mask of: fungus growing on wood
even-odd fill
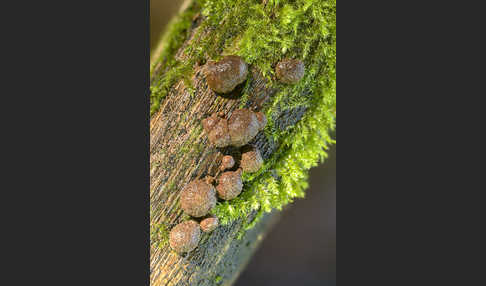
[[[260,127],[260,131],[264,129],[267,123],[267,119],[265,115],[261,112],[256,112],[255,114],[259,123]]]
[[[216,113],[214,113],[209,117],[203,120],[202,123],[203,127],[208,135],[209,141],[217,147],[225,147],[231,145],[236,147],[240,147],[245,145],[253,139],[259,131],[263,130],[267,122],[266,116],[260,112],[254,112],[248,109],[244,108],[233,111],[231,117],[227,120]]]
[[[217,200],[216,195],[215,188],[210,184],[202,180],[194,180],[185,187],[181,193],[180,199],[181,207],[188,215],[195,217],[201,217],[206,215],[215,205]]]
[[[218,193],[219,197],[225,200],[229,200],[233,199],[238,196],[242,192],[243,184],[241,176],[242,172],[241,168],[236,171],[229,171],[224,173],[219,177],[218,182],[216,189]]]
[[[221,61],[217,62],[209,62],[206,67],[205,70],[206,79],[209,86],[214,92],[224,94],[233,91],[236,86],[242,83],[246,80],[248,73],[248,66],[239,56],[231,55],[229,56],[225,56]]]
[[[302,61],[297,59],[285,59],[281,61],[276,65],[276,75],[279,80],[284,83],[289,84],[294,84],[300,81],[304,75],[305,67]]]
[[[248,109],[245,108],[234,111],[231,116],[228,120],[228,129],[230,138],[230,142],[232,146],[239,147],[244,146],[254,138],[259,131],[263,129],[266,123],[266,119],[264,114],[258,112],[258,114]]]
[[[202,121],[203,128],[208,131],[213,129],[223,117],[221,115],[223,114],[217,113],[213,113],[211,116],[204,119]]]
[[[263,160],[261,156],[260,151],[256,148],[252,148],[252,149],[247,151],[242,154],[242,157],[240,165],[244,172],[251,173],[257,172],[261,168],[263,164]]]
[[[203,127],[208,135],[209,141],[217,147],[226,147],[231,143],[230,138],[228,130],[228,125],[227,120],[219,116],[217,113],[213,113],[211,116],[203,120],[202,123]]]
[[[199,224],[196,221],[190,220],[177,224],[171,231],[169,235],[169,243],[171,248],[175,251],[180,254],[182,253],[189,252],[196,248],[199,242],[201,233]]]
[[[217,228],[219,224],[219,220],[217,217],[213,216],[214,217],[209,217],[204,219],[200,222],[200,226],[202,230],[202,231],[207,233],[212,231]]]
[[[228,155],[227,155],[223,157],[222,160],[220,167],[221,172],[222,171],[226,171],[224,170],[230,169],[234,166],[235,162],[234,158],[232,156]]]

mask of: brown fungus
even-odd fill
[[[229,155],[227,155],[223,157],[222,160],[220,167],[221,172],[222,171],[226,171],[224,170],[230,169],[235,165],[235,161],[233,157]]]
[[[236,147],[240,147],[245,145],[253,139],[259,131],[263,130],[267,122],[267,120],[264,114],[260,112],[254,112],[245,108],[233,111],[231,117],[227,120],[221,117],[216,112],[201,122],[208,136],[209,142],[213,144],[217,147],[225,147],[231,145]]]
[[[200,222],[200,226],[202,230],[202,231],[207,233],[212,231],[217,228],[219,224],[219,220],[218,218],[214,216],[215,217],[209,217],[204,219]]]
[[[224,94],[233,91],[236,86],[242,83],[246,80],[248,73],[248,66],[239,56],[231,55],[230,56],[226,56],[218,62],[209,62],[206,67],[205,70],[206,79],[209,86],[214,92]]]
[[[302,61],[297,59],[285,59],[281,61],[276,65],[276,74],[278,79],[282,82],[288,84],[294,84],[298,82],[303,78],[305,71],[305,67]]]
[[[244,172],[251,173],[257,172],[261,168],[263,164],[263,160],[261,156],[260,152],[257,148],[253,148],[253,149],[243,153],[240,165]]]
[[[200,217],[204,216],[215,206],[217,201],[216,196],[215,188],[210,184],[202,180],[194,180],[185,187],[181,193],[180,199],[181,207],[188,215],[195,217]]]
[[[204,119],[202,121],[203,128],[207,131],[209,131],[213,129],[218,123],[222,118],[219,113],[213,113],[211,116]]]
[[[229,145],[231,141],[230,140],[229,132],[228,127],[228,123],[226,119],[219,117],[217,113],[213,113],[211,116],[203,120],[202,123],[204,129],[208,135],[209,141],[217,147],[225,147]]]
[[[215,179],[214,177],[210,176],[206,176],[204,180],[207,184],[212,185],[214,183]]]
[[[182,253],[189,252],[196,248],[200,240],[201,233],[199,224],[195,220],[190,220],[177,224],[171,231],[169,235],[169,243],[171,248],[178,253]]]
[[[260,115],[260,121],[256,114],[256,113],[248,109],[245,108],[234,111],[231,116],[228,120],[228,127],[230,139],[230,143],[232,146],[239,147],[243,146],[250,142],[262,128],[262,118],[263,114]]]
[[[255,114],[259,123],[260,129],[260,131],[264,129],[267,123],[267,119],[265,115],[261,112],[256,112]]]
[[[242,172],[242,169],[238,169],[238,170],[234,172],[230,171],[224,173],[219,177],[218,182],[216,189],[218,193],[219,197],[225,200],[229,200],[233,199],[238,196],[242,192],[243,184],[241,176]]]

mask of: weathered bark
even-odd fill
[[[193,179],[215,174],[223,155],[234,152],[232,148],[218,149],[210,146],[200,121],[214,112],[222,111],[228,115],[240,105],[238,90],[232,95],[223,97],[217,96],[208,88],[200,67],[195,67],[191,85],[195,91],[191,94],[182,80],[175,84],[161,104],[159,111],[150,120],[150,140],[151,224],[162,223],[170,228],[182,221],[183,213],[179,205],[179,194],[182,188]],[[228,225],[219,227],[210,234],[204,234],[199,246],[189,254],[182,256],[173,252],[167,244],[161,247],[151,246],[150,279],[152,286],[171,285],[231,285],[241,271],[265,233],[279,216],[272,213],[264,216],[258,224],[238,240],[236,236],[244,225],[244,220],[236,221]],[[266,82],[255,69],[251,68],[251,96],[246,106],[259,106],[274,95],[276,91],[267,87]],[[269,158],[278,146],[260,132],[251,143],[259,148],[264,159]],[[283,113],[276,121],[276,126],[283,128],[297,123],[305,112],[305,108],[293,112]],[[245,221],[250,222],[257,213],[252,213]],[[185,55],[178,53],[178,57],[183,60]]]

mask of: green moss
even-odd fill
[[[181,79],[185,79],[186,84],[190,75],[191,71],[190,67],[179,62],[176,62],[171,64],[167,72],[155,82],[152,83],[150,87],[151,93],[150,97],[151,103],[150,109],[151,115],[155,113],[159,108],[162,100],[166,96],[170,89],[175,83]]]
[[[204,62],[209,59],[216,60],[227,54],[238,54],[248,63],[260,69],[264,76],[268,78],[272,87],[279,91],[264,108],[269,120],[264,133],[272,137],[279,147],[265,163],[262,169],[256,174],[244,174],[244,191],[239,197],[228,202],[219,203],[211,212],[220,218],[222,224],[226,224],[238,219],[245,219],[253,211],[258,210],[257,218],[245,225],[245,229],[252,227],[263,213],[275,209],[280,209],[297,198],[304,197],[304,191],[307,187],[308,169],[325,160],[327,147],[334,142],[329,133],[335,127],[336,106],[336,0],[269,0],[265,6],[261,0],[197,0],[191,11],[192,15],[198,8],[206,18],[185,50],[187,60],[183,62],[171,61],[169,56],[174,54],[176,43],[181,40],[181,35],[172,35],[173,43],[164,52],[167,70],[152,82],[152,113],[156,110],[167,91],[178,80],[190,74],[191,67],[197,62]],[[296,85],[284,85],[274,80],[274,65],[283,58],[297,58],[303,60],[307,69],[304,78]],[[274,121],[283,112],[298,107],[305,107],[307,111],[302,119],[295,125],[283,130],[278,129]],[[242,106],[250,96],[247,83],[242,96]],[[183,26],[187,28],[188,23],[186,18]]]
[[[173,65],[177,61],[174,57],[175,53],[177,52],[184,42],[188,35],[192,22],[193,17],[200,8],[196,2],[192,5],[186,10],[176,17],[170,21],[171,22],[167,25],[167,29],[164,33],[158,45],[165,47],[156,55],[151,55],[157,57],[152,59],[150,72],[152,77],[156,65],[161,63],[169,67]]]
[[[215,277],[214,282],[215,284],[216,282],[216,284],[221,282],[222,281],[222,277],[218,275],[218,276]]]
[[[185,79],[186,86],[190,87],[190,84],[188,84],[191,71],[191,66],[176,60],[175,55],[189,35],[191,25],[192,25],[194,15],[200,10],[200,6],[196,0],[191,6],[171,21],[167,26],[168,28],[161,39],[159,46],[165,47],[157,54],[152,55],[152,60],[150,72],[150,76],[152,80],[150,88],[151,92],[150,100],[151,104],[150,109],[151,115],[157,111],[161,102],[172,86],[180,79]],[[160,69],[155,68],[159,65],[164,67]],[[155,75],[156,70],[161,74]]]
[[[151,224],[150,227],[150,237],[151,245],[155,245],[158,248],[162,247],[168,244],[169,240],[169,232],[168,228],[165,224],[161,223],[162,224]]]

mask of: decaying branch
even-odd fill
[[[219,149],[211,146],[201,124],[202,120],[214,112],[222,112],[228,116],[241,105],[240,88],[225,96],[217,96],[208,87],[203,71],[203,67],[195,64],[190,88],[188,82],[181,79],[172,86],[150,121],[150,179],[151,225],[162,226],[169,230],[185,218],[179,204],[179,195],[184,186],[194,179],[216,174],[223,156],[236,152],[230,147]],[[279,217],[275,212],[267,214],[251,229],[245,232],[242,238],[238,239],[243,227],[252,221],[258,213],[251,212],[247,217],[219,227],[211,233],[205,233],[196,249],[185,255],[180,255],[171,250],[168,244],[151,241],[150,269],[151,286],[196,285],[200,286],[211,285],[231,285],[242,270],[266,232]],[[249,93],[251,96],[246,103],[246,107],[258,109],[278,92],[269,86],[268,82],[255,67],[250,67]],[[264,160],[268,159],[280,146],[261,132],[250,143],[259,149]],[[282,130],[297,123],[307,110],[304,106],[281,114],[275,121],[275,126]],[[193,35],[205,18],[199,14],[193,19],[190,35]],[[181,61],[185,60],[184,49],[190,37],[175,56]],[[153,73],[155,75],[165,72],[159,64]],[[162,48],[158,47],[154,55],[159,55]]]

